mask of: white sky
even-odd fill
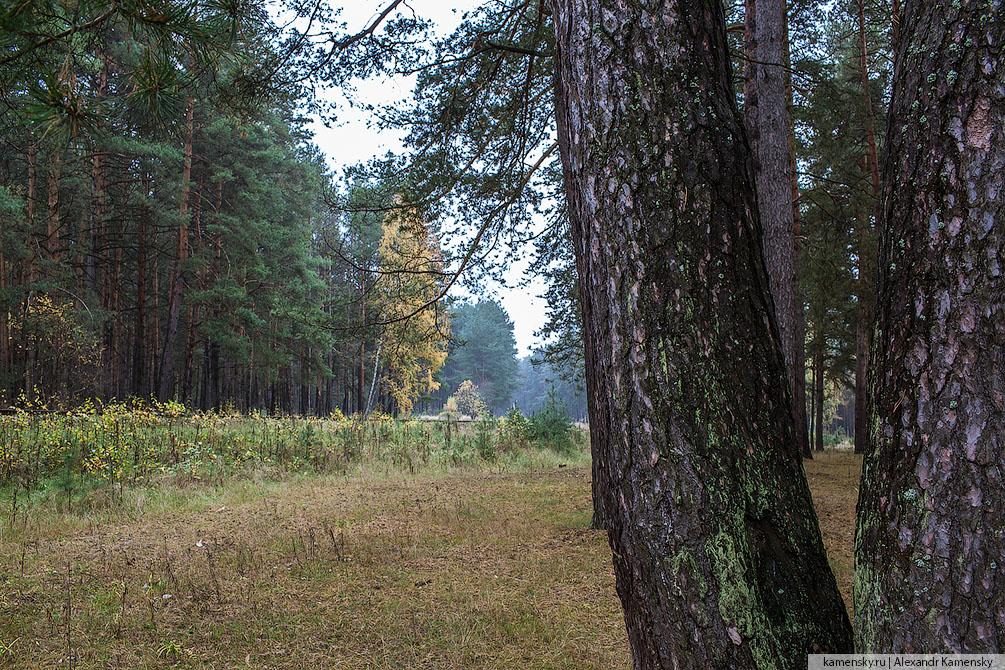
[[[369,126],[364,111],[346,106],[339,111],[340,125],[328,128],[317,119],[312,126],[316,143],[327,156],[330,165],[339,175],[347,167],[391,151],[397,152],[402,149],[400,133],[380,132]],[[514,323],[514,332],[519,354],[523,356],[539,343],[533,333],[544,324],[546,301],[539,296],[544,290],[544,283],[536,278],[530,286],[522,288],[506,288],[497,284],[489,286],[489,291],[499,299]],[[410,4],[417,14],[432,19],[437,25],[439,34],[446,34],[453,30],[460,21],[463,13],[479,5],[483,0],[460,0],[449,4],[438,0],[414,0]],[[360,101],[377,104],[390,103],[410,97],[413,82],[411,78],[361,80],[357,85]],[[366,0],[343,6],[343,17],[350,32],[354,32],[369,24],[386,4],[386,0]],[[519,282],[526,263],[518,263],[505,274],[507,283],[514,286]],[[453,294],[459,296],[467,295],[464,291],[454,288]],[[331,91],[331,99],[339,99],[338,91]]]

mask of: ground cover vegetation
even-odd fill
[[[98,407],[84,405],[71,412],[22,412],[0,416],[0,491],[3,495],[3,516],[10,529],[38,512],[40,502],[71,510],[78,507],[85,511],[98,502],[124,496],[126,491],[166,477],[178,483],[219,483],[257,468],[274,468],[286,472],[320,474],[346,473],[362,463],[384,463],[388,468],[410,472],[456,466],[473,461],[510,461],[524,459],[527,450],[547,449],[558,455],[575,456],[584,445],[584,433],[555,408],[526,417],[515,407],[503,419],[486,414],[475,420],[460,421],[460,416],[445,415],[442,420],[399,421],[379,412],[346,418],[337,413],[324,419],[313,417],[276,417],[192,411],[177,403],[131,403]]]
[[[445,466],[434,461],[411,470],[403,461],[392,465],[370,436],[360,459],[347,471],[320,473],[262,461],[249,462],[225,476],[192,477],[183,470],[169,470],[118,491],[110,487],[75,493],[75,502],[35,498],[33,513],[3,524],[0,611],[0,667],[239,667],[506,668],[616,668],[632,666],[604,532],[587,529],[592,513],[587,451],[564,454],[534,448],[519,459],[471,459]],[[855,490],[861,460],[846,451],[826,453],[809,466],[808,474],[832,565],[846,600],[850,602]]]

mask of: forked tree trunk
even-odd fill
[[[796,286],[796,255],[792,167],[790,154],[787,77],[784,65],[787,58],[786,9],[784,0],[746,0],[746,17],[745,120],[751,147],[759,213],[763,231],[763,243],[770,287],[782,343],[800,452],[804,457],[811,457],[806,430],[804,387],[805,368],[801,302]]]
[[[556,89],[558,131],[582,300],[588,386],[598,402],[591,404],[591,436],[596,446],[617,582],[636,668],[805,668],[806,654],[814,650],[849,651],[851,628],[826,558],[801,463],[778,332],[772,311],[744,131],[733,96],[722,5],[718,0],[676,1],[652,5],[611,0],[553,0],[557,42]]]
[[[1005,285],[1002,251],[1005,246],[1005,54],[1005,6],[1001,0],[984,3],[942,3],[905,0],[896,48],[884,180],[885,211],[880,248],[877,323],[871,370],[871,432],[858,507],[855,604],[856,638],[860,651],[905,652],[1000,652],[1005,649],[1005,490],[1002,466],[1005,461]]]

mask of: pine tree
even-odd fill
[[[591,408],[591,429],[598,455],[618,587],[636,667],[804,667],[807,651],[850,649],[850,626],[826,560],[800,460],[778,331],[773,319],[748,153],[732,87],[723,13],[720,3],[671,3],[652,9],[637,5],[570,0],[553,2],[558,56],[556,79],[558,128],[583,307],[589,393],[607,402]]]
[[[878,320],[872,358],[870,431],[858,508],[855,603],[856,643],[862,651],[989,653],[1005,648],[1005,582],[999,562],[1005,550],[1002,519],[1003,401],[1002,386],[1003,356],[1001,318],[1003,287],[999,262],[1003,241],[1003,200],[1001,166],[1005,163],[1005,60],[999,46],[1005,38],[1005,5],[999,0],[977,3],[930,3],[906,0],[897,39],[884,185],[885,205],[879,261]]]

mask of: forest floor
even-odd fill
[[[628,668],[630,661],[605,533],[586,529],[591,516],[589,467],[581,462],[514,471],[486,466],[429,474],[356,474],[339,477],[252,477],[213,488],[190,487],[165,496],[148,495],[72,521],[48,518],[0,540],[0,667],[421,668]],[[846,601],[850,603],[854,515],[860,459],[847,452],[829,451],[806,465],[831,563]]]

